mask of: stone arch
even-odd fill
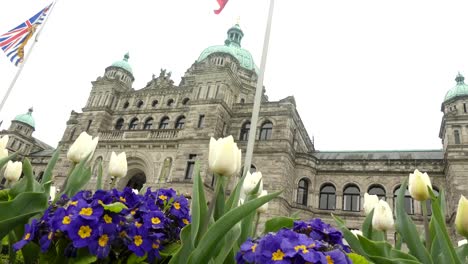
[[[138,176],[137,178],[143,179],[144,175],[144,183],[151,182],[151,172],[147,164],[151,164],[144,155],[143,153],[135,152],[127,152],[127,163],[128,169],[126,177],[122,177],[116,185],[119,190],[121,190],[126,187],[131,180],[134,176]]]

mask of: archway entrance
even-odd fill
[[[140,172],[131,177],[126,186],[132,188],[132,189],[141,190],[141,189],[146,182],[146,177],[144,173],[142,172]]]

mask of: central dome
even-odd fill
[[[33,117],[32,116],[33,109],[31,107],[28,111],[28,113],[24,114],[17,115],[14,120],[15,121],[21,122],[30,126],[34,129],[35,127],[35,122]]]
[[[459,72],[458,74],[455,80],[456,80],[457,83],[456,86],[451,89],[446,93],[444,101],[445,102],[453,98],[460,96],[468,96],[468,85],[464,83],[464,78]]]
[[[129,57],[129,53],[126,53],[124,56],[124,58],[122,60],[114,62],[111,66],[116,67],[118,67],[123,69],[127,71],[133,75],[132,68],[128,62]]]
[[[254,62],[254,61],[250,52],[242,48],[240,43],[244,35],[238,24],[236,24],[227,31],[228,37],[225,41],[225,45],[221,45],[211,46],[205,49],[200,55],[197,61],[200,62],[207,58],[210,55],[216,53],[226,53],[231,55],[239,61],[241,67],[248,70],[257,72],[258,74],[258,69]]]

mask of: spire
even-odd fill
[[[241,41],[244,35],[239,25],[239,24],[238,20],[237,22],[234,26],[229,29],[227,33],[228,35],[226,40],[225,41],[225,45],[230,46],[234,46],[241,47]]]
[[[124,55],[124,59],[123,60],[128,62],[129,56],[129,52],[128,52]]]
[[[28,115],[32,115],[33,109],[33,107],[30,107],[28,110],[28,114],[27,112]]]
[[[455,81],[457,82],[457,86],[459,84],[464,84],[464,79],[463,74],[462,76],[460,72],[459,71],[455,79]]]

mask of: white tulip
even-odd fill
[[[8,151],[5,147],[4,149],[0,149],[0,159],[2,159],[8,157]]]
[[[462,194],[459,201],[455,219],[455,226],[458,233],[463,236],[468,238],[468,201]]]
[[[368,215],[374,208],[377,204],[378,204],[379,200],[377,195],[370,195],[367,193],[365,193],[364,196],[364,202],[363,207],[366,215]]]
[[[258,171],[251,174],[248,171],[243,183],[242,189],[246,196],[247,195],[254,195],[256,196],[262,193],[263,189],[263,186],[262,173]],[[260,183],[259,188],[257,193],[252,193],[255,188],[260,181]]]
[[[351,233],[357,237],[359,236],[357,235],[363,236],[363,234],[361,230],[354,229],[349,231],[351,232]]]
[[[22,162],[18,161],[17,162],[9,161],[8,161],[6,168],[4,172],[4,176],[8,181],[13,182],[14,182],[18,181],[21,175],[22,171]]]
[[[387,202],[383,200],[379,200],[378,204],[375,206],[374,211],[372,222],[372,225],[374,229],[381,231],[386,231],[393,227],[394,223],[394,221],[392,211],[389,206]]]
[[[424,201],[430,198],[430,195],[427,187],[432,188],[431,182],[427,173],[422,173],[418,170],[417,169],[413,172],[415,173],[410,173],[409,178],[408,188],[409,192],[413,199],[417,200],[418,201]]]
[[[210,139],[209,152],[209,167],[212,172],[217,174],[221,176],[232,176],[238,174],[240,170],[241,166],[241,151],[234,142],[232,135],[227,137],[216,140],[213,138]]]
[[[50,197],[50,200],[53,201],[54,201],[56,195],[56,191],[57,191],[55,186],[50,186],[50,195],[49,193]]]
[[[70,147],[68,152],[67,154],[67,158],[71,161],[78,163],[89,155],[89,153],[91,157],[96,148],[98,141],[99,138],[97,137],[94,138],[85,132],[82,132],[75,141]]]
[[[122,177],[126,176],[127,172],[127,163],[126,156],[125,152],[121,152],[120,154],[116,155],[116,153],[112,152],[109,164],[109,175],[115,177]]]
[[[257,208],[257,212],[260,213],[266,213],[268,210],[268,202],[264,204],[261,207]],[[265,190],[263,190],[259,197],[265,196],[269,193]]]
[[[9,140],[9,136],[7,135],[3,136],[0,139],[0,149],[5,149]]]
[[[463,240],[458,241],[458,245],[459,247],[463,245],[468,244],[468,240],[467,239],[463,239]]]

